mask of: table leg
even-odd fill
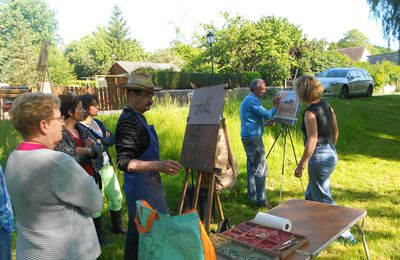
[[[366,256],[367,259],[370,260],[370,257],[368,247],[366,241],[365,234],[363,228],[364,228],[364,224],[365,218],[364,219],[363,217],[362,222],[361,226],[360,226],[357,224],[354,225],[359,229],[362,239],[365,252]]]

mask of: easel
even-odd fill
[[[298,162],[295,150],[291,133],[291,129],[289,125],[283,123],[279,123],[281,124],[281,128],[278,134],[275,139],[273,144],[270,149],[266,157],[267,160],[278,139],[281,134],[282,134],[284,143],[283,148],[282,164],[280,182],[280,190],[279,197],[280,205],[282,202],[282,198],[283,182],[283,178],[285,167],[286,147],[287,140],[287,136],[289,136],[291,145],[295,160],[296,165],[298,165]],[[304,188],[302,180],[299,177],[303,192],[304,194]]]
[[[48,58],[49,46],[49,42],[47,41],[43,41],[42,44],[39,56],[36,70],[37,70],[39,75],[38,80],[37,91],[38,91],[42,92],[44,88],[44,84],[46,79],[46,74],[51,86],[52,84],[51,85],[50,75],[48,69]]]
[[[197,179],[191,207],[197,209],[201,187],[207,188],[207,202],[205,211],[204,222],[206,231],[209,232],[211,221],[213,205],[215,200],[221,221],[225,219],[221,203],[220,197],[217,191],[216,174],[224,172],[217,164],[217,145],[220,131],[222,128],[229,153],[231,152],[225,121],[222,117],[223,107],[227,84],[214,86],[195,90],[190,108],[188,122],[185,133],[181,157],[181,162],[185,167],[185,176],[182,191],[178,208],[178,214],[182,214],[190,175],[192,176],[192,183],[195,174]],[[232,154],[228,155],[229,160],[233,160]]]
[[[209,172],[205,171],[197,170],[187,167],[189,168],[185,168],[185,177],[184,181],[178,209],[178,214],[182,214],[185,198],[187,193],[187,189],[190,175],[192,178],[192,184],[193,182],[193,176],[196,175],[197,177],[196,186],[191,206],[191,208],[197,209],[198,203],[199,198],[200,188],[207,188],[208,192],[207,197],[207,205],[206,205],[204,222],[206,231],[209,232],[211,223],[213,204],[215,200],[216,206],[221,221],[225,219],[225,218],[219,194],[217,190],[216,174],[222,172],[221,168],[214,167],[213,171]],[[224,118],[220,120],[220,129],[222,129],[227,147],[228,155],[228,162],[233,168],[235,164],[233,155],[231,153],[231,147],[225,122]],[[218,161],[216,157],[215,162],[215,166]]]
[[[212,210],[214,199],[216,202],[216,204],[221,220],[225,219],[220,198],[219,194],[216,190],[215,172],[209,172],[197,171],[190,168],[185,168],[185,177],[181,196],[180,201],[178,214],[182,214],[183,210],[183,206],[187,190],[189,175],[196,173],[197,177],[196,187],[191,207],[192,208],[197,209],[200,188],[205,186],[208,190],[207,203],[204,222],[206,231],[210,233],[210,227],[212,215]]]

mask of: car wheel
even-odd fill
[[[371,97],[373,93],[373,87],[371,86],[369,86],[366,93],[366,97]]]
[[[348,86],[343,86],[340,93],[340,98],[343,99],[347,99],[349,96],[349,90]]]

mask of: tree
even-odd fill
[[[339,40],[337,47],[340,48],[356,47],[360,46],[369,46],[370,44],[369,38],[363,34],[363,33],[356,29],[352,29],[345,33],[343,38]]]
[[[292,50],[292,54],[296,57],[296,63],[295,68],[299,68],[298,75],[309,74],[316,74],[326,69],[334,67],[347,67],[351,64],[351,60],[348,57],[341,54],[335,49],[330,50],[326,50],[327,42],[323,40],[313,40],[309,41],[306,41],[300,46]]]
[[[51,10],[46,2],[42,0],[5,0],[0,7],[0,23],[3,28],[2,32],[0,35],[0,41],[1,47],[7,47],[10,39],[12,39],[18,26],[18,20],[14,18],[17,17],[25,21],[32,34],[33,45],[40,45],[43,40],[47,40],[54,44],[58,40],[58,36],[56,35],[57,27],[57,22],[55,18],[55,12]]]
[[[383,28],[383,32],[386,38],[390,40],[390,39],[394,39],[400,41],[400,1],[396,0],[366,0],[370,6],[371,10],[375,17],[381,19],[382,26]]]
[[[33,32],[19,14],[17,12],[15,19],[16,19],[13,38],[10,38],[9,47],[2,51],[2,64],[0,77],[0,81],[8,83],[12,85],[18,86],[22,85],[32,87],[34,86],[37,79],[36,64],[38,53],[38,49],[32,44],[33,40]]]
[[[132,61],[141,60],[145,58],[145,52],[139,42],[129,37],[129,31],[130,29],[125,19],[122,15],[122,12],[118,5],[114,5],[110,21],[106,31],[107,35],[107,43],[111,49],[112,57],[113,61],[118,60],[125,60]]]
[[[273,16],[263,17],[258,21],[254,22],[244,19],[239,16],[232,18],[231,19],[227,13],[223,14],[226,21],[221,30],[219,30],[210,25],[205,26],[205,30],[213,30],[216,40],[213,47],[215,56],[215,66],[218,71],[225,72],[239,73],[245,71],[259,71],[269,84],[283,85],[284,80],[291,77],[291,69],[295,62],[294,58],[290,53],[293,48],[300,45],[304,40],[301,30],[296,26],[288,22],[287,19],[277,18]],[[198,39],[206,49],[204,60],[209,60],[210,55],[208,46],[204,36]]]
[[[55,45],[59,36],[56,35],[57,25],[55,18],[55,13],[49,7],[45,1],[41,0],[6,0],[0,6],[0,23],[3,29],[0,35],[0,81],[7,82],[14,85],[27,85],[33,87],[37,79],[36,64],[40,47],[43,40],[48,40]]]
[[[76,77],[74,73],[74,69],[73,65],[70,64],[67,59],[59,48],[55,47],[51,47],[49,53],[49,61],[48,59],[49,68],[48,68],[51,81],[52,84],[59,85],[66,84],[64,85],[70,84],[68,83],[76,78]]]
[[[139,42],[129,37],[129,27],[126,26],[126,22],[122,15],[122,13],[118,6],[114,6],[114,7],[110,21],[107,27],[100,26],[90,35],[86,35],[79,40],[71,43],[66,47],[65,54],[70,62],[74,65],[76,75],[80,78],[93,76],[97,74],[106,74],[116,60],[135,61],[142,61],[147,57],[144,49]]]
[[[158,50],[150,54],[147,60],[151,62],[160,63],[169,63],[177,65],[181,69],[184,63],[183,59],[172,49],[160,49],[162,50]]]
[[[172,44],[171,50],[175,52],[184,62],[181,68],[184,72],[207,72],[211,71],[211,67],[204,63],[204,49],[195,46],[195,43],[185,43],[178,41],[174,41]]]

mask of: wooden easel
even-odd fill
[[[210,228],[212,213],[212,209],[214,200],[215,198],[217,208],[220,216],[221,220],[225,219],[223,211],[219,194],[216,190],[215,173],[212,173],[200,171],[195,171],[197,175],[196,187],[191,207],[196,209],[197,207],[200,189],[202,187],[206,186],[208,190],[207,203],[204,222],[206,231],[209,232]],[[193,169],[189,168],[185,168],[185,177],[182,191],[180,201],[178,214],[182,214],[184,202],[187,190],[189,176],[192,172],[193,175]]]
[[[220,197],[217,189],[216,174],[221,173],[229,167],[233,169],[237,165],[235,160],[231,151],[231,147],[226,125],[225,123],[225,119],[221,119],[220,124],[220,128],[217,130],[223,130],[218,135],[223,135],[223,139],[218,137],[214,152],[214,166],[212,171],[196,170],[190,167],[185,168],[185,177],[184,181],[178,209],[178,214],[182,214],[188,185],[189,177],[192,174],[196,174],[196,186],[192,202],[191,208],[197,209],[199,197],[200,188],[205,188],[208,190],[204,221],[206,231],[209,232],[211,223],[213,204],[215,200],[216,206],[221,220],[225,219]],[[218,142],[226,142],[226,149],[222,151],[218,148]],[[222,152],[223,157],[227,158],[225,161],[218,158]]]

